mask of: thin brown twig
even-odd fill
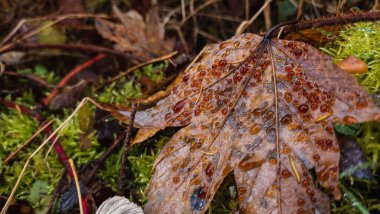
[[[135,115],[137,110],[137,105],[133,103],[132,108],[131,117],[130,121],[126,130],[126,134],[124,143],[123,148],[123,152],[121,164],[120,168],[119,181],[119,194],[123,196],[125,196],[126,178],[127,176],[126,169],[128,158],[128,154],[129,148],[131,141],[132,131],[134,120]]]
[[[126,54],[116,50],[103,47],[94,45],[86,44],[46,44],[28,43],[24,43],[26,44],[21,44],[10,46],[6,49],[1,49],[0,54],[16,50],[20,50],[41,49],[53,49],[74,50],[78,50],[87,52],[98,53],[103,53],[117,56],[125,60],[126,58],[130,58],[130,56]]]
[[[183,0],[181,0],[181,6],[182,20],[185,20],[186,16],[186,12],[185,8],[186,6],[185,5],[185,1]]]
[[[379,8],[379,0],[375,0],[375,2],[372,8],[372,10],[378,10]]]
[[[303,0],[299,0],[297,8],[297,14],[296,19],[298,20],[302,15],[303,3],[304,1]]]
[[[91,66],[92,65],[96,62],[106,57],[108,55],[102,54],[100,54],[90,59],[76,67],[65,76],[58,84],[48,96],[43,100],[43,104],[46,105],[48,105],[53,98],[57,95],[61,88],[63,88],[71,78],[72,78],[77,74],[82,71],[86,68]]]
[[[245,20],[248,21],[249,17],[250,4],[250,0],[245,0]]]
[[[5,38],[1,43],[0,52],[22,41],[40,32],[45,29],[54,25],[66,19],[73,18],[87,18],[91,17],[104,18],[108,18],[108,16],[103,14],[64,14],[66,15],[62,15],[54,17],[40,17],[27,20],[24,19],[19,22],[16,26]],[[24,24],[28,22],[32,22],[45,20],[50,18],[54,18],[57,19],[52,22],[39,27],[36,29],[23,35],[18,38],[14,40],[16,41],[6,44],[5,44]]]
[[[198,33],[203,36],[218,43],[222,41],[217,37],[213,35],[202,30],[198,30]]]
[[[157,62],[162,61],[168,59],[177,54],[176,50],[175,52],[170,53],[166,55],[156,58],[150,60],[139,64],[132,67],[127,70],[128,71],[122,72],[118,75],[114,77],[110,80],[105,83],[108,84],[117,80],[118,80],[123,77],[127,75],[131,72],[144,66]]]
[[[186,22],[193,16],[206,7],[217,1],[218,0],[211,0],[207,1],[196,9],[197,10],[193,10],[195,11],[193,12],[183,20],[181,22],[179,25],[181,26]]]
[[[218,19],[234,22],[242,22],[243,20],[241,18],[237,17],[235,17],[222,14],[224,15],[222,15],[210,13],[204,13],[200,12],[196,15],[199,16],[201,16],[210,18],[214,19]]]
[[[270,29],[272,25],[271,17],[270,13],[271,15],[270,1],[272,0],[266,0],[266,2],[269,2],[267,7],[265,7],[264,11],[263,15],[264,13],[264,18],[266,29],[268,30]]]
[[[194,41],[197,41],[198,34],[200,30],[198,27],[198,25],[197,21],[196,16],[192,16],[193,24],[194,25],[193,30],[193,36]],[[190,12],[191,14],[195,13],[194,8],[194,0],[190,0],[189,9],[190,7]]]
[[[249,21],[243,21],[238,27],[235,32],[235,35],[239,35],[243,33],[244,29],[245,31],[247,27],[252,24],[255,19],[256,21],[256,19],[269,4],[272,1],[270,0],[269,0],[265,2],[257,12],[253,15]]]
[[[51,84],[47,82],[43,79],[38,77],[38,76],[31,74],[22,74],[17,72],[11,71],[4,71],[3,74],[4,75],[18,77],[22,77],[28,79],[37,84],[45,88],[50,89],[54,88],[55,87]]]
[[[83,178],[83,183],[87,183],[90,182],[101,166],[103,166],[105,162],[109,157],[121,144],[125,139],[128,133],[128,129],[124,129],[126,130],[115,140],[113,144],[104,151],[99,158],[93,160],[86,164],[85,166],[80,172],[81,175],[85,175],[84,180]]]

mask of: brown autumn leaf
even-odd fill
[[[333,127],[333,123],[342,123],[347,124],[380,119],[380,110],[373,103],[369,94],[359,86],[355,79],[332,63],[330,57],[307,44],[283,40],[265,40],[253,34],[244,34],[218,44],[208,46],[199,61],[186,70],[182,79],[176,81],[171,94],[157,103],[155,107],[136,113],[134,125],[140,129],[134,141],[138,143],[167,126],[183,126],[164,147],[156,160],[148,194],[148,202],[145,208],[145,213],[204,213],[218,188],[227,174],[233,171],[237,186],[240,205],[240,213],[329,213],[329,197],[317,187],[322,186],[336,199],[342,197],[338,185],[340,151]],[[128,121],[130,113],[127,109],[117,106],[101,105],[121,120]],[[311,177],[315,172],[316,178]]]
[[[153,7],[147,14],[146,20],[136,11],[130,10],[123,14],[115,5],[112,10],[121,23],[115,23],[101,19],[96,20],[96,28],[99,34],[106,39],[107,39],[116,43],[114,47],[116,49],[131,55],[134,59],[140,62],[143,62],[156,57],[167,54],[173,50],[174,44],[174,40],[170,39],[165,40],[165,31],[164,26],[160,19],[157,7]]]

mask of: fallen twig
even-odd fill
[[[109,84],[110,83],[120,79],[121,78],[125,76],[131,72],[147,65],[157,62],[162,61],[168,59],[177,54],[176,50],[175,52],[170,53],[166,55],[156,58],[153,59],[139,64],[132,67],[127,70],[128,71],[122,72],[118,75],[114,77],[110,80],[105,83],[105,85]]]
[[[203,4],[201,5],[188,16],[182,20],[180,24],[179,25],[181,26],[186,22],[193,16],[206,7],[212,4],[218,0],[210,0],[208,1],[207,1]]]
[[[126,171],[129,146],[131,142],[131,134],[133,126],[135,114],[137,109],[137,107],[134,103],[132,107],[131,118],[127,128],[126,129],[126,134],[124,143],[123,148],[122,162],[121,162],[119,178],[119,194],[123,196],[125,196],[126,179],[127,175]]]
[[[4,75],[18,77],[22,77],[26,78],[39,85],[45,88],[50,89],[54,88],[54,86],[42,79],[37,76],[36,76],[32,74],[21,74],[16,72],[10,71],[4,71],[3,74]]]
[[[41,49],[53,49],[74,50],[78,50],[87,52],[98,53],[103,53],[113,55],[125,60],[130,58],[130,56],[122,52],[116,50],[103,47],[94,45],[86,44],[46,44],[28,43],[24,43],[26,44],[21,44],[9,46],[8,48],[0,50],[0,54],[12,51],[19,50]]]
[[[90,182],[93,177],[97,172],[101,166],[103,166],[105,162],[112,153],[118,148],[128,135],[128,128],[126,128],[122,134],[115,141],[112,145],[105,150],[99,158],[93,160],[86,164],[86,165],[79,173],[80,175],[84,175],[86,176],[82,179],[83,183],[88,184],[86,183]]]
[[[292,22],[292,24],[280,24],[274,27],[266,33],[265,38],[267,39],[276,37],[280,31],[280,27],[283,26],[282,32],[281,33],[282,37],[292,32],[296,31],[327,26],[339,25],[350,24],[358,22],[369,21],[375,21],[380,19],[380,11],[374,11],[372,12],[354,13],[341,15],[332,17],[325,17],[307,21],[302,21]]]
[[[1,45],[0,49],[0,53],[1,52],[6,49],[15,45],[15,44],[25,40],[47,28],[52,26],[64,20],[72,18],[87,18],[91,17],[100,18],[106,18],[109,16],[102,14],[64,14],[66,15],[62,15],[54,17],[40,17],[29,19],[22,19],[10,33],[5,37],[0,44]],[[48,19],[52,19],[54,18],[56,19],[52,22],[48,24],[39,27],[30,32],[25,33],[25,34],[20,36],[20,38],[15,38],[15,40],[14,41],[7,44],[5,44],[25,23],[32,22],[40,21]]]
[[[86,68],[90,66],[96,62],[106,57],[108,55],[102,54],[100,54],[90,59],[76,67],[65,76],[58,84],[48,96],[43,100],[43,104],[47,106],[50,102],[66,84],[70,79],[80,72]]]
[[[248,26],[252,24],[255,19],[256,21],[256,19],[263,11],[269,4],[272,1],[270,0],[268,1],[266,1],[256,13],[252,16],[250,20],[247,21],[243,21],[238,27],[235,32],[235,35],[239,35],[243,33],[243,31],[245,31]]]

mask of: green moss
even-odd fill
[[[58,28],[54,26],[51,26],[44,29],[40,32],[37,34],[38,42],[38,43],[43,44],[63,44],[67,41],[66,40],[65,30],[61,28]],[[53,22],[51,21],[44,21],[41,27],[46,27],[44,26],[52,25]]]
[[[380,23],[368,23],[358,23],[347,27],[339,33],[341,40],[336,41],[336,44],[332,47],[328,47],[320,48],[324,51],[334,57],[334,60],[337,61],[342,59],[350,55],[354,55],[356,57],[361,59],[367,63],[369,68],[368,73],[362,76],[357,76],[359,83],[367,89],[371,93],[377,92],[380,86]]]
[[[128,186],[134,189],[134,194],[138,196],[141,204],[145,203],[147,199],[145,193],[145,191],[149,183],[152,174],[152,170],[153,164],[160,150],[166,143],[171,138],[165,134],[157,136],[157,139],[149,139],[146,143],[134,146],[129,152],[128,158],[130,170],[132,172],[134,179],[126,181]],[[114,191],[117,191],[118,185],[118,180],[121,161],[122,150],[119,150],[118,152],[111,155],[106,161],[105,168],[99,171],[98,175],[105,180]]]
[[[380,166],[379,153],[380,155],[380,124],[378,123],[372,122],[374,123],[364,123],[362,128],[363,130],[363,135],[357,138],[358,143],[360,144],[364,152],[369,158],[369,160],[377,165],[377,170],[373,172],[376,174]]]
[[[139,196],[140,203],[142,204],[146,203],[147,199],[145,193],[146,187],[147,189],[152,174],[153,164],[157,156],[161,149],[170,139],[169,135],[171,135],[169,130],[167,133],[158,135],[156,139],[151,139],[146,142],[150,148],[147,148],[147,145],[142,144],[135,147],[131,152],[128,158],[131,166],[131,170],[134,176],[135,180],[129,185],[136,189],[135,193]]]
[[[163,74],[164,69],[166,69],[169,63],[168,61],[165,61],[155,66],[152,64],[145,66],[140,70],[138,70],[134,72],[137,78],[138,78],[143,74],[153,81],[154,83],[158,83],[162,81],[165,77],[164,72]]]
[[[53,72],[55,71],[49,71],[45,66],[41,64],[36,64],[33,69],[29,68],[23,69],[18,70],[18,73],[25,74],[32,74],[48,82],[53,84],[58,82],[59,81],[59,77]]]
[[[61,137],[60,136],[60,141],[62,145],[67,151],[69,157],[73,159],[77,167],[87,163],[89,161],[100,155],[103,149],[96,139],[95,132],[88,136],[90,143],[90,148],[86,149],[83,149],[80,142],[80,135],[82,132],[80,128],[80,123],[78,118],[76,117],[64,130]],[[55,118],[55,128],[59,126],[68,116],[72,112],[66,109],[62,118]]]
[[[322,48],[321,49],[332,56],[335,62],[351,55],[361,59],[367,63],[369,67],[368,73],[362,76],[358,75],[356,76],[359,83],[371,93],[377,92],[380,86],[380,23],[358,23],[344,28],[340,33],[341,40],[336,41],[335,45]],[[368,213],[376,210],[380,211],[380,199],[376,193],[380,190],[379,184],[371,180],[359,180],[349,176],[347,173],[342,173],[340,179],[340,184],[343,195],[342,201],[332,201],[332,213]],[[380,124],[376,123],[363,123],[359,128],[335,125],[336,130],[341,133],[351,136],[357,140],[368,160],[368,163],[364,163],[362,167],[370,167],[375,177],[379,177],[378,173],[380,165],[379,157],[380,147]]]
[[[17,179],[16,175],[20,174],[22,169],[22,165],[16,162],[21,160],[25,160],[27,154],[23,151],[18,155],[16,160],[12,164],[8,166],[3,165],[2,160],[12,152],[30,137],[38,128],[38,123],[34,120],[29,117],[24,115],[17,111],[5,111],[0,113],[0,124],[2,124],[2,128],[0,130],[0,152],[1,156],[0,173],[0,195],[8,195]],[[28,171],[25,179],[21,182],[21,186],[19,189],[25,191],[33,181],[30,178],[32,172]],[[28,193],[20,191],[18,193],[18,197],[27,197]]]
[[[33,108],[35,105],[35,99],[32,90],[27,90],[22,93],[21,97],[18,97],[14,98],[10,95],[6,96],[5,99],[6,101],[10,101],[15,103],[18,104],[26,106],[30,108]]]
[[[49,144],[32,159],[16,193],[16,197],[20,199],[27,199],[30,194],[33,184],[38,180],[42,180],[48,183],[47,189],[49,194],[54,190],[63,172],[63,168],[54,150],[45,158],[46,154],[49,149]],[[0,115],[0,124],[2,124],[0,131],[0,151],[1,157],[7,156],[22,144],[38,130],[38,122],[26,116],[15,110],[3,111]],[[74,120],[63,132],[60,141],[62,145],[67,152],[69,157],[73,159],[77,166],[84,164],[96,157],[100,153],[101,149],[94,136],[90,136],[91,142],[91,149],[83,150],[80,145],[79,125],[78,120]],[[18,177],[27,158],[47,136],[41,133],[31,144],[20,152],[9,165],[0,164],[0,195],[9,195]],[[61,118],[55,117],[56,127],[68,116],[68,111]],[[40,204],[31,201],[33,206],[37,206]]]
[[[46,205],[45,203],[56,186],[64,170],[53,148],[46,157],[50,145],[48,145],[32,159],[16,193],[17,199],[26,199],[36,208],[42,208]],[[87,105],[83,109],[77,116],[64,130],[59,138],[60,142],[66,151],[69,157],[73,159],[78,168],[101,154],[105,150],[97,141],[95,131],[91,131],[91,120],[83,120],[93,116],[95,107]],[[1,126],[0,133],[0,161],[1,161],[22,144],[38,130],[39,126],[38,122],[28,116],[22,114],[16,110],[2,109],[0,116],[0,122]],[[135,81],[137,76],[143,74],[150,78],[155,83],[162,81],[164,77],[163,70],[167,67],[168,61],[154,66],[150,65],[144,67],[129,79],[124,78],[106,87],[105,89],[97,98],[100,102],[127,104],[126,99],[131,98],[135,98],[142,95],[141,85]],[[152,165],[158,151],[168,139],[167,137],[162,137],[156,142],[152,142],[154,146],[148,149],[145,147],[137,147],[131,151],[130,161],[131,169],[136,179],[135,181],[130,181],[130,185],[135,186],[142,195],[144,190],[149,182]],[[46,134],[42,133],[34,139],[32,144],[21,151],[9,165],[4,165],[0,162],[0,195],[6,196],[9,195],[21,172],[23,166],[28,156],[47,138]],[[114,154],[106,161],[104,169],[100,170],[98,175],[102,178],[115,190],[117,190],[121,152],[121,150]],[[44,65],[38,64],[32,69],[28,69],[18,70],[19,73],[35,75],[54,85],[60,78],[50,71]],[[14,97],[8,96],[4,99],[33,108],[37,104],[31,90],[27,90],[21,97]],[[54,130],[71,114],[72,109],[63,109],[64,113],[58,116],[47,114],[42,112],[43,115],[54,120]],[[35,185],[42,182],[47,185],[43,190],[43,196],[39,194],[39,190]],[[87,145],[85,146],[81,144],[81,134],[86,133]],[[142,200],[146,201],[145,195]]]
[[[145,75],[154,83],[158,83],[164,80],[165,76],[163,72],[168,65],[168,61],[163,62],[156,65],[151,64],[143,67],[140,69],[135,71],[134,74],[130,80],[123,78],[119,80],[108,85],[101,94],[97,96],[97,99],[102,102],[116,104],[127,104],[126,99],[135,98],[140,96],[144,93],[142,93],[141,84],[135,82],[135,80],[140,78],[141,75]]]
[[[120,169],[121,161],[122,150],[121,149],[113,154],[106,160],[105,167],[100,170],[99,169],[98,175],[100,178],[106,181],[108,186],[112,188],[114,191],[118,191],[118,181]]]
[[[135,83],[134,79],[139,78],[139,76],[143,74],[150,78],[155,83],[162,81],[164,77],[163,71],[168,65],[168,61],[154,66],[150,65],[144,67],[140,70],[135,71],[134,75],[131,80],[128,81],[124,78],[107,86],[103,92],[96,98],[100,101],[107,103],[128,104],[127,99],[134,98],[141,96],[142,92],[140,84]],[[150,179],[152,166],[157,153],[159,150],[169,138],[164,135],[157,140],[149,140],[148,144],[154,144],[153,148],[149,149],[146,149],[146,145],[143,145],[144,150],[141,150],[142,146],[134,146],[130,152],[128,159],[130,163],[131,170],[135,178],[135,181],[129,181],[131,186],[137,189],[142,199],[140,202],[145,202],[146,198],[144,194],[144,190],[148,184]],[[105,168],[99,171],[99,176],[108,182],[111,188],[116,191],[118,184],[118,179],[121,160],[121,151],[111,155],[106,162]]]
[[[226,177],[225,177],[223,181],[215,195],[206,213],[235,213],[236,210],[238,210],[239,203],[237,197],[237,192],[236,188],[235,179],[233,173],[231,173]]]
[[[134,82],[132,81],[127,81],[126,83],[124,78],[119,81],[113,83],[106,87],[102,94],[101,94],[96,98],[101,102],[116,104],[127,104],[126,99],[131,98],[133,98],[141,96],[142,94],[141,88],[139,84],[134,84]],[[122,84],[118,83],[120,82],[124,82]]]

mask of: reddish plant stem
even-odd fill
[[[63,147],[60,143],[55,134],[54,134],[50,141],[50,142],[54,143],[54,148],[62,165],[63,165],[70,176],[70,177],[73,183],[74,181],[74,175],[71,167],[68,160],[69,160],[68,156]],[[41,126],[44,122],[44,120],[42,117],[38,112],[31,109],[25,106],[17,104],[1,99],[0,98],[0,103],[9,108],[14,109],[20,109],[21,113],[30,116],[38,121]],[[84,197],[83,195],[82,200],[83,207],[87,207],[84,210],[86,214],[88,213],[88,206],[87,201],[85,195]],[[52,131],[51,127],[47,127],[43,130],[45,131],[47,135],[51,135]]]
[[[33,110],[25,106],[21,105],[6,101],[7,100],[0,99],[0,103],[6,107],[12,109],[19,109],[21,113],[32,117],[35,118],[38,122],[42,121],[42,116],[41,118],[40,114]]]
[[[57,85],[47,97],[43,100],[43,104],[47,106],[50,102],[58,93],[67,83],[67,82],[77,74],[82,71],[86,68],[91,66],[92,65],[96,62],[106,57],[108,55],[102,54],[100,54],[96,56],[79,65],[76,67],[65,76]]]
[[[12,51],[19,50],[41,49],[53,49],[74,50],[78,50],[87,52],[98,53],[103,53],[116,56],[124,60],[127,59],[131,58],[130,56],[122,52],[115,50],[99,46],[86,44],[44,44],[30,43],[27,43],[23,44],[16,44],[9,47],[1,51],[0,50],[0,54]]]

